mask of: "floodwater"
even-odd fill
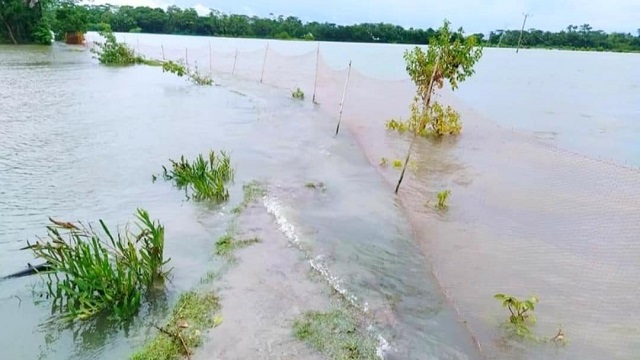
[[[0,282],[0,317],[8,324],[0,332],[6,357],[20,359],[55,359],[124,358],[145,339],[150,322],[163,317],[179,292],[191,288],[215,262],[210,255],[215,239],[227,229],[230,209],[241,200],[241,184],[254,180],[264,181],[271,191],[266,203],[277,221],[295,225],[295,234],[285,234],[301,245],[328,275],[327,280],[357,306],[381,317],[380,333],[390,344],[389,359],[555,358],[628,359],[639,351],[640,313],[633,310],[637,289],[639,247],[640,149],[636,140],[640,134],[640,82],[639,55],[528,51],[487,50],[475,77],[463,84],[455,97],[446,91],[441,99],[461,109],[465,130],[459,141],[421,142],[399,197],[392,196],[392,185],[399,172],[377,166],[381,157],[402,158],[408,139],[383,131],[386,118],[405,115],[412,88],[403,77],[402,46],[322,43],[316,58],[316,43],[270,42],[267,50],[263,41],[121,34],[142,54],[158,58],[182,58],[206,73],[212,69],[221,86],[198,87],[151,67],[110,68],[97,65],[85,47],[0,47],[0,273],[10,273],[33,259],[18,248],[43,233],[48,217],[123,225],[140,206],[166,226],[166,250],[175,272],[166,297],[145,308],[127,329],[101,323],[64,329],[44,324],[50,315],[48,303],[35,303],[32,294],[40,285],[33,277]],[[193,155],[210,150],[230,150],[237,172],[230,203],[218,209],[185,202],[182,194],[167,184],[150,180],[170,158]],[[492,296],[497,292],[539,297],[537,334],[551,338],[561,323],[570,342],[567,348],[516,343],[503,338],[498,327],[506,315]],[[349,60],[353,60],[340,135],[333,137]],[[432,210],[436,191],[452,189],[449,210],[444,214]],[[300,85],[309,99],[316,83],[318,105],[290,100],[289,90]],[[311,197],[304,185],[310,181],[325,183],[327,191]]]

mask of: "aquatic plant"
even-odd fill
[[[376,342],[360,325],[360,323],[354,315],[345,310],[339,308],[326,312],[311,311],[294,320],[293,331],[296,338],[305,342],[319,352],[325,355],[330,359],[350,360],[371,359],[377,359],[376,350]]]
[[[248,239],[240,240],[236,240],[233,236],[229,234],[225,234],[217,240],[215,245],[216,249],[215,253],[219,256],[229,256],[234,250],[244,248],[249,246],[260,242],[260,239],[256,237]]]
[[[202,334],[204,330],[217,327],[222,323],[223,319],[220,315],[213,315],[220,309],[219,298],[211,292],[202,293],[195,291],[190,291],[181,295],[170,317],[165,326],[153,326],[158,330],[158,334],[139,351],[130,356],[132,360],[176,360],[185,357],[189,358],[194,348],[200,345],[202,341]]]
[[[169,272],[163,269],[170,259],[164,260],[164,228],[159,222],[151,220],[148,213],[142,209],[138,209],[136,215],[138,232],[130,231],[128,225],[123,233],[112,233],[103,221],[99,221],[102,233],[97,232],[93,227],[50,219],[52,225],[47,227],[48,239],[41,239],[25,247],[32,251],[36,258],[46,261],[52,270],[43,274],[46,278],[46,294],[54,300],[53,307],[66,320],[84,320],[106,311],[116,318],[126,319],[135,313],[139,307],[143,297],[151,285],[166,278]]]
[[[263,185],[257,181],[253,181],[243,185],[243,199],[241,203],[232,210],[232,213],[239,214],[245,209],[254,201],[258,198],[263,196],[267,193]]]
[[[432,104],[432,97],[436,89],[442,89],[446,80],[453,90],[457,89],[458,84],[474,74],[474,66],[482,55],[482,49],[479,45],[475,36],[465,37],[462,27],[455,32],[450,30],[450,22],[445,20],[443,26],[437,30],[437,35],[431,38],[426,52],[419,47],[406,51],[404,55],[407,72],[416,86],[416,94],[410,106],[410,113],[409,120],[403,124],[395,120],[387,123],[387,128],[396,129],[410,129],[413,133],[413,138],[407,152],[403,169],[395,190],[396,194],[402,182],[417,137],[426,135],[441,136],[448,134],[458,134],[461,130],[458,113],[450,107],[443,108],[439,103]]]
[[[451,192],[450,190],[446,190],[439,192],[437,195],[438,201],[436,205],[437,209],[443,210],[447,208],[448,207],[447,202],[448,197],[450,196]]]
[[[388,160],[388,159],[384,157],[383,156],[380,160],[379,166],[384,167],[386,167],[387,166],[389,161]]]
[[[304,92],[298,87],[293,91],[291,92],[292,98],[302,100],[304,100],[305,96]]]
[[[213,85],[213,81],[211,77],[200,74],[197,67],[194,68],[194,70],[189,69],[184,63],[180,62],[174,62],[169,60],[162,63],[163,72],[169,72],[174,74],[180,77],[186,76],[188,80],[195,84],[200,85],[204,85],[209,86]]]
[[[395,169],[399,169],[402,168],[403,164],[402,160],[396,159],[393,162],[393,166]]]
[[[509,318],[508,323],[515,334],[521,337],[531,337],[531,332],[528,326],[536,324],[536,319],[533,313],[535,309],[535,305],[538,303],[538,299],[535,297],[523,300],[518,299],[512,296],[499,293],[493,296],[501,302],[503,306],[509,310]]]
[[[177,188],[183,189],[189,198],[189,189],[194,200],[199,201],[209,200],[216,201],[226,201],[229,196],[228,190],[225,184],[233,179],[234,171],[231,166],[229,155],[223,151],[217,156],[214,151],[210,151],[207,159],[200,153],[193,162],[190,162],[182,156],[178,162],[170,159],[171,165],[171,171],[163,166],[163,177],[165,181],[172,181]]]

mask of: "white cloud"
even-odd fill
[[[198,14],[200,16],[207,16],[210,12],[211,11],[210,8],[199,3],[195,5],[194,4],[193,8]]]

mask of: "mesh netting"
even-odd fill
[[[431,262],[435,276],[449,299],[472,330],[483,350],[492,355],[510,351],[502,340],[497,324],[504,319],[504,311],[493,298],[494,293],[505,292],[522,297],[536,294],[541,300],[536,331],[551,337],[561,323],[572,345],[565,350],[568,358],[632,358],[640,352],[640,313],[634,306],[639,292],[640,260],[640,175],[639,170],[604,162],[542,143],[526,133],[507,129],[479,115],[444,90],[440,100],[461,110],[465,133],[457,140],[419,143],[401,197],[420,243]],[[141,54],[153,58],[182,59],[206,73],[225,74],[289,90],[300,87],[309,99],[313,96],[331,121],[337,120],[348,71],[348,62],[340,68],[330,65],[323,55],[322,45],[311,43],[302,52],[282,42],[254,42],[250,45],[230,39],[189,38],[189,44],[161,44],[162,36],[128,42]],[[377,167],[381,157],[403,159],[408,145],[407,136],[386,132],[383,124],[390,118],[406,117],[415,88],[408,79],[385,80],[360,72],[358,63],[354,62],[350,69],[342,121],[353,133],[373,165]],[[445,216],[424,203],[445,187],[452,191],[452,205]],[[391,184],[397,180],[398,171],[381,167],[381,173]]]

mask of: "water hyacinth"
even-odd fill
[[[54,299],[53,308],[66,320],[85,320],[105,311],[117,319],[125,319],[133,315],[138,309],[145,294],[154,283],[164,280],[168,274],[163,268],[170,260],[164,260],[164,228],[158,221],[152,221],[145,210],[138,209],[136,216],[138,229],[134,232],[127,226],[124,231],[113,234],[102,220],[99,221],[101,232],[96,231],[92,226],[50,220],[53,224],[47,227],[47,239],[39,239],[33,244],[28,243],[27,249],[31,250],[36,258],[46,261],[52,270],[41,274],[46,277],[47,296]]]
[[[226,201],[229,197],[228,189],[226,187],[226,183],[233,180],[234,172],[231,166],[230,156],[222,150],[218,156],[214,151],[210,151],[207,159],[201,154],[192,162],[190,162],[182,156],[178,162],[170,159],[171,165],[170,170],[163,166],[163,178],[167,181],[172,181],[177,188],[184,189],[188,197],[190,192],[193,199],[197,201],[203,201],[207,200],[216,201]]]

